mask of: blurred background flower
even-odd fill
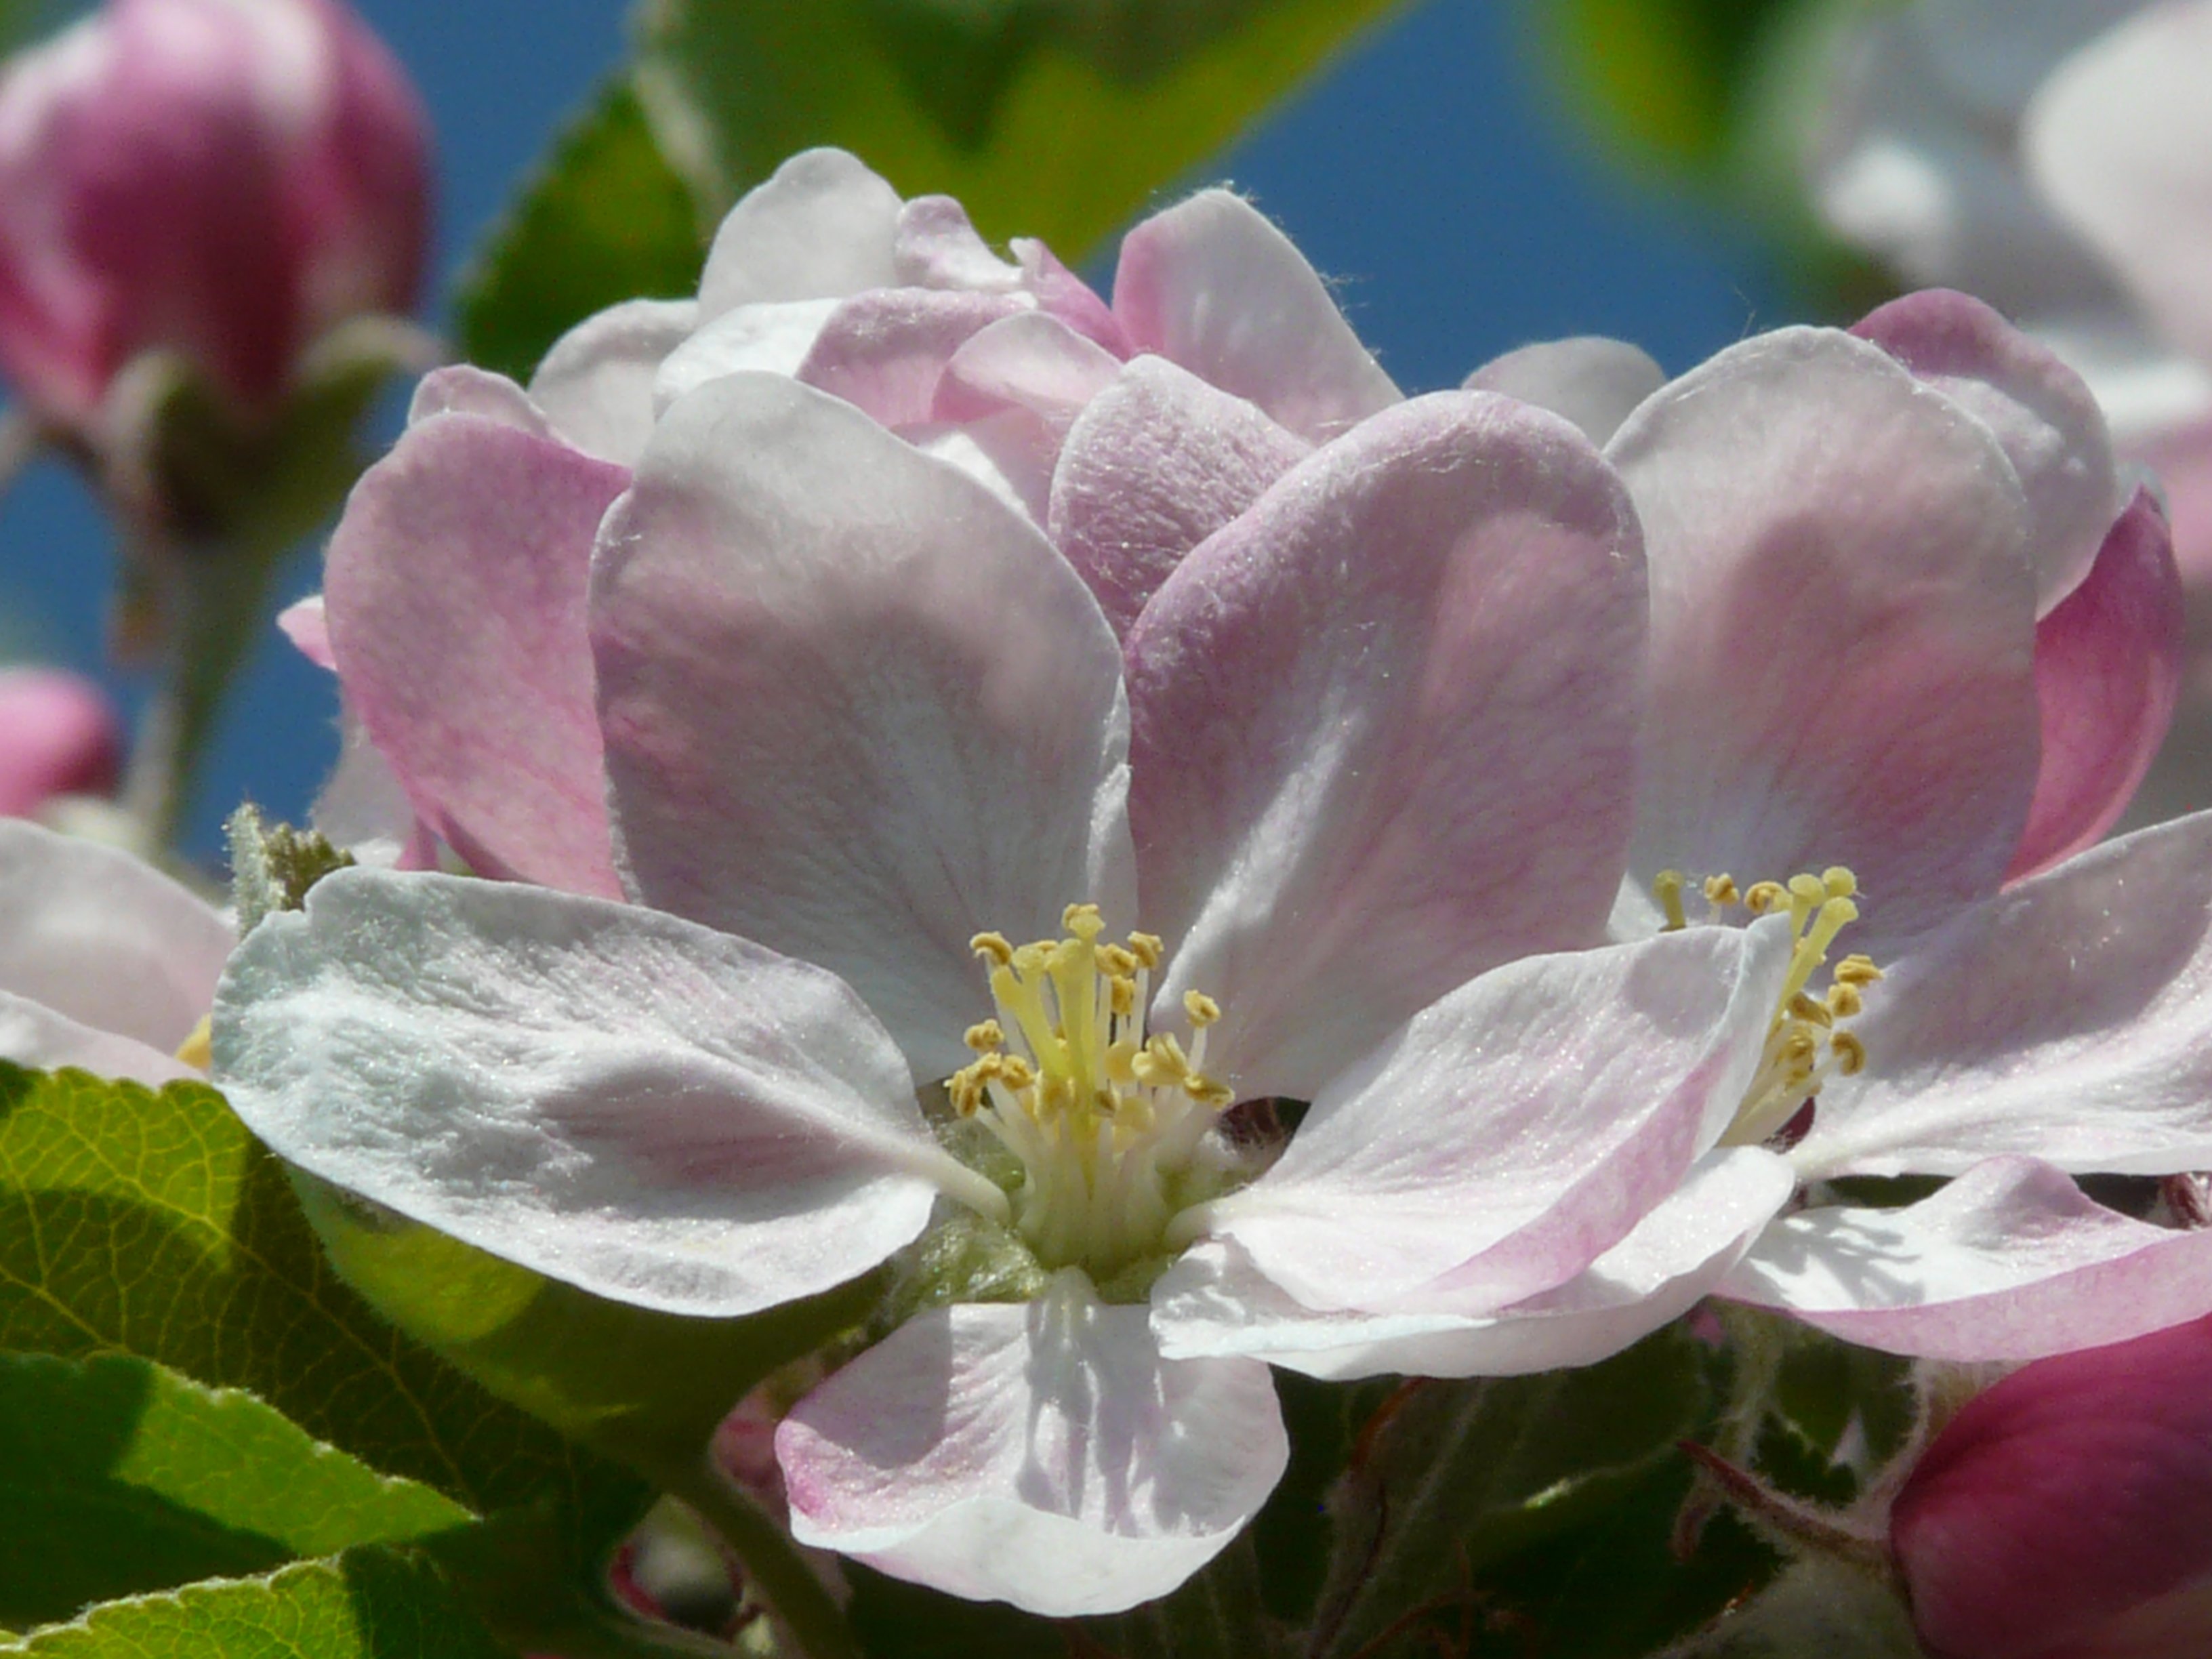
[[[1633,338],[1677,372],[1747,331],[1790,315],[1756,238],[1692,204],[1643,195],[1607,166],[1534,66],[1550,36],[1551,8],[1431,0],[1372,9],[1377,18],[1301,91],[1231,143],[1208,143],[1176,184],[1225,177],[1251,193],[1332,277],[1355,325],[1408,391],[1449,386],[1498,352],[1532,340],[1593,331]],[[358,9],[419,83],[441,145],[433,295],[450,295],[501,217],[513,188],[558,135],[616,171],[632,155],[619,107],[603,100],[586,127],[566,125],[620,62],[629,41],[623,8],[608,0],[510,0],[459,6],[423,0],[362,0]],[[216,742],[186,844],[210,852],[222,812],[245,793],[297,819],[334,757],[334,698],[318,671],[278,642],[260,651]],[[0,606],[35,623],[45,653],[91,670],[100,660],[106,577],[100,523],[83,493],[57,469],[40,468],[0,511]],[[472,357],[509,354],[501,367],[523,369],[551,332],[471,336],[465,300],[457,330]],[[635,247],[670,207],[666,182],[631,181],[621,216]],[[549,215],[542,197],[505,223],[526,229]],[[312,589],[316,574],[304,559],[289,572],[290,592]],[[1234,130],[1227,113],[1212,123],[1184,118],[1190,131]],[[945,167],[982,166],[950,143]],[[663,276],[668,292],[685,292],[693,272]],[[578,294],[566,322],[602,297]],[[652,286],[626,272],[623,294]],[[970,53],[978,76],[994,60]],[[457,320],[448,301],[433,319]],[[543,261],[583,271],[584,260]]]

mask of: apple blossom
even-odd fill
[[[218,910],[144,862],[118,849],[12,820],[0,822],[0,1057],[32,1068],[70,1066],[154,1085],[202,1074],[206,1021],[221,969],[235,941],[231,924]]]
[[[1652,682],[1630,874],[1614,922],[1621,938],[1736,916],[1786,913],[1801,951],[1771,1035],[1768,1066],[1723,1139],[1787,1166],[1802,1196],[1759,1237],[1722,1288],[1865,1344],[1959,1359],[2020,1358],[2137,1335],[2212,1308],[2212,1236],[2166,1231],[2090,1202],[2066,1172],[2169,1173],[2212,1164],[2212,817],[2190,818],[2081,854],[2125,804],[2171,710],[2179,597],[2163,518],[2146,498],[2120,508],[2097,407],[2050,354],[1964,296],[1929,292],[1886,307],[1856,331],[1785,329],[1737,345],[1644,399],[1607,443],[1645,527],[1652,593]],[[1827,1183],[1847,1176],[1950,1177],[1935,1195],[1896,1207],[1844,1201]]]
[[[1809,169],[1815,203],[1830,226],[1914,281],[1966,288],[2014,313],[2085,376],[2109,416],[2121,457],[2161,478],[2191,612],[2191,664],[2180,719],[2134,817],[2144,823],[2212,801],[2212,656],[2206,649],[2212,554],[2212,293],[2201,278],[2212,220],[2201,175],[2202,78],[2212,58],[2212,7],[2135,0],[1923,0],[1853,27],[1837,56]]]
[[[18,666],[0,669],[0,816],[28,816],[58,795],[112,793],[118,780],[122,750],[118,718],[106,696],[93,682],[65,671]]]
[[[110,388],[131,359],[151,349],[179,352],[246,410],[265,410],[289,389],[300,355],[324,332],[356,314],[408,311],[417,289],[428,226],[425,118],[400,69],[341,0],[114,0],[101,11],[11,61],[0,78],[0,367],[42,422],[94,441]]]
[[[1042,527],[1089,582],[1120,633],[1185,554],[1246,508],[1322,437],[1399,398],[1288,240],[1236,196],[1206,191],[1137,226],[1127,239],[1110,309],[1036,242],[1017,241],[1013,263],[990,252],[949,198],[904,202],[850,155],[819,149],[796,156],[732,210],[714,240],[696,301],[632,301],[585,321],[551,349],[526,391],[503,378],[456,366],[425,379],[397,450],[363,479],[331,544],[316,652],[327,654],[368,751],[384,760],[422,825],[480,872],[615,896],[584,609],[592,540],[671,398],[725,372],[775,372],[835,392],[915,446],[969,470]]]
[[[1968,1401],[1912,1464],[1889,1510],[1888,1540],[1923,1645],[1942,1659],[2193,1659],[2212,1644],[2212,1322],[2200,1321],[2118,1344],[2034,1362]]]
[[[1503,398],[1449,393],[1378,412],[1313,451],[1175,566],[1118,641],[1093,591],[1030,519],[963,469],[910,444],[850,404],[783,376],[738,371],[683,393],[661,414],[599,528],[584,593],[611,832],[595,831],[625,898],[429,873],[339,871],[248,937],[218,994],[215,1069],[234,1107],[280,1155],[372,1200],[595,1293],[680,1313],[738,1316],[826,1289],[900,1256],[902,1322],[799,1401],[776,1433],[795,1536],[945,1589],[1059,1614],[1111,1610],[1164,1593],[1224,1546],[1266,1498],[1286,1455],[1265,1359],[1339,1374],[1420,1364],[1442,1374],[1535,1368],[1622,1346],[1713,1285],[1790,1188],[1766,1153],[1715,1146],[1756,1071],[1790,955],[1784,925],[1601,944],[1630,819],[1645,601],[1635,524],[1617,481],[1571,427]],[[482,481],[400,461],[353,508],[433,539],[476,511]],[[1287,1145],[1241,1132],[1232,1103],[1274,1097],[1310,1103]],[[383,532],[356,545],[404,571],[413,550]]]

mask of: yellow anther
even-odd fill
[[[203,1017],[175,1052],[174,1058],[180,1063],[204,1072],[211,1068],[211,1017]]]
[[[1005,1033],[996,1019],[988,1019],[969,1027],[963,1035],[963,1043],[969,1048],[980,1054],[1003,1049],[1005,1043]]]
[[[1773,910],[1787,900],[1789,892],[1781,884],[1770,880],[1762,880],[1753,884],[1744,895],[1744,903],[1755,915],[1763,915]]]
[[[1094,903],[1074,903],[1066,907],[1063,913],[1062,926],[1066,932],[1087,943],[1093,941],[1103,932],[1103,922],[1098,906]]]
[[[1178,1086],[1191,1074],[1188,1062],[1180,1045],[1170,1033],[1152,1035],[1133,1060],[1133,1068],[1139,1081],[1149,1086]]]
[[[1229,1086],[1213,1079],[1194,1073],[1184,1080],[1183,1086],[1186,1094],[1198,1103],[1217,1112],[1224,1109],[1234,1102],[1234,1092]]]
[[[1852,871],[1844,866],[1831,866],[1821,872],[1820,880],[1826,895],[1832,898],[1854,896],[1858,890],[1856,878]]]
[[[1011,960],[1013,972],[1025,978],[1032,978],[1048,972],[1058,946],[1054,941],[1037,941],[1018,947],[1012,951]]]
[[[1829,1045],[1839,1071],[1845,1075],[1854,1075],[1863,1069],[1866,1062],[1866,1049],[1862,1041],[1854,1034],[1848,1031],[1838,1031],[1831,1036]]]
[[[1857,986],[1839,981],[1830,987],[1825,1000],[1826,1011],[1834,1019],[1854,1018],[1863,1011],[1863,999]]]
[[[1653,889],[1666,917],[1663,931],[1680,931],[1688,926],[1682,902],[1682,893],[1686,878],[1681,872],[1671,869],[1660,872],[1653,878]]]
[[[1097,947],[1097,963],[1101,972],[1115,978],[1133,978],[1139,965],[1136,956],[1124,945],[1109,944]]]
[[[1157,970],[1164,957],[1164,942],[1157,936],[1141,933],[1132,933],[1126,939],[1127,948],[1135,956],[1140,966],[1146,971]]]
[[[1036,1079],[1036,1073],[1028,1061],[1018,1055],[1008,1054],[999,1057],[998,1076],[1008,1087],[1018,1090],[1027,1087]]]
[[[1706,878],[1703,884],[1704,894],[1709,902],[1717,907],[1725,908],[1738,903],[1741,896],[1733,878],[1725,873]]]
[[[1182,1000],[1185,1011],[1193,1026],[1201,1030],[1216,1023],[1221,1017],[1221,1008],[1213,999],[1197,990],[1186,991]]]
[[[1862,988],[1884,978],[1884,973],[1869,957],[1861,954],[1845,956],[1837,965],[1832,975],[1836,984]]]
[[[999,968],[1011,966],[1015,953],[1010,943],[1000,933],[985,932],[974,936],[969,942],[970,951]]]
[[[1798,1019],[1825,1029],[1832,1024],[1833,1014],[1829,1006],[1801,991],[1792,995],[1787,1005],[1790,1014]]]
[[[1133,1017],[1135,1012],[1136,988],[1133,979],[1116,976],[1109,981],[1109,1009],[1115,1016],[1125,1018]]]

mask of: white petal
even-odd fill
[[[1266,1367],[1250,1359],[1162,1360],[1141,1307],[1099,1304],[1079,1273],[1068,1273],[1033,1304],[959,1304],[919,1315],[799,1403],[775,1436],[798,1541],[851,1553],[883,1571],[973,1599],[1000,1599],[1051,1618],[1113,1613],[1169,1593],[1219,1552],[1259,1508],[1286,1466],[1288,1447]]]
[[[939,1188],[978,1180],[938,1150],[915,1103],[912,1081],[896,1048],[848,987],[822,970],[654,911],[513,883],[353,870],[318,883],[304,911],[270,917],[243,944],[224,979],[214,1026],[215,1075],[240,1115],[278,1154],[341,1186],[552,1277],[633,1304],[707,1316],[744,1314],[823,1290],[863,1273],[920,1233]]]
[[[1962,915],[1867,991],[1867,1014],[1852,1027],[1868,1048],[1868,1070],[1823,1091],[1811,1133],[1792,1155],[1807,1174],[1957,1174],[1993,1153],[2025,1153],[2074,1170],[2157,1174],[2212,1166],[2212,814],[2200,814],[2102,845]]]
[[[56,834],[21,820],[0,821],[0,992],[21,997],[95,1030],[116,1033],[164,1053],[174,1052],[208,1012],[222,966],[235,941],[232,926],[216,908],[149,866],[118,849]]]
[[[1738,1148],[1708,1154],[1679,1188],[1583,1273],[1554,1289],[1500,1310],[1460,1311],[1448,1285],[1413,1294],[1390,1310],[1316,1312],[1280,1291],[1232,1244],[1211,1240],[1187,1253],[1153,1288],[1154,1324],[1164,1353],[1174,1358],[1237,1353],[1331,1381],[1388,1373],[1441,1376],[1516,1375],[1595,1363],[1680,1316],[1715,1287],[1796,1188],[1789,1164],[1759,1148]]]
[[[547,439],[556,435],[545,415],[522,388],[509,378],[465,364],[453,364],[432,371],[417,384],[408,410],[407,423],[410,427],[442,414],[471,414],[494,420]]]
[[[699,297],[701,321],[709,321],[737,306],[767,301],[840,299],[866,289],[897,283],[893,243],[902,203],[895,190],[856,158],[841,150],[823,148],[799,153],[738,203],[718,228],[702,276]]]
[[[1510,963],[1443,999],[1322,1090],[1281,1159],[1254,1184],[1204,1209],[1208,1236],[1233,1240],[1263,1273],[1309,1307],[1382,1310],[1449,1273],[1462,1311],[1492,1311],[1571,1279],[1630,1233],[1639,1218],[1673,1191],[1732,1117],[1755,1070],[1789,954],[1785,928],[1771,921],[1749,930],[1689,929],[1639,944]]]
[[[127,1036],[81,1024],[24,997],[0,992],[0,1057],[29,1069],[50,1070],[71,1066],[106,1077],[126,1079],[156,1087],[175,1079],[200,1078],[202,1074],[167,1053]]]
[[[1665,383],[1664,372],[1650,355],[1632,343],[1597,335],[1534,343],[1502,355],[1470,374],[1463,384],[1467,388],[1495,392],[1553,411],[1572,422],[1595,444],[1604,446],[1635,407]]]
[[[727,377],[690,394],[664,416],[630,493],[607,514],[593,574],[594,637],[613,813],[626,866],[644,901],[830,967],[859,990],[930,1081],[966,1063],[959,1036],[988,1006],[969,939],[994,928],[1022,941],[1055,933],[1067,903],[1096,901],[1117,927],[1133,925],[1133,861],[1126,826],[1127,713],[1118,647],[1087,589],[1041,532],[968,477],[905,444],[848,404],[792,381],[759,374]]]
[[[665,360],[689,337],[698,322],[698,306],[691,301],[637,300],[618,304],[574,325],[550,348],[530,381],[529,397],[545,414],[560,436],[591,455],[627,466],[634,465],[653,428],[655,379]]]
[[[693,333],[662,362],[654,386],[655,407],[664,410],[680,396],[710,380],[732,373],[756,372],[795,376],[824,325],[842,301],[829,299],[741,306],[719,316]]]
[[[1721,1288],[1729,1297],[1780,1309],[1845,1340],[1899,1352],[1956,1361],[2021,1360],[2124,1340],[2212,1312],[2212,1231],[2175,1231],[2135,1221],[2092,1202],[2064,1173],[2029,1158],[1991,1158],[1924,1201],[1892,1211],[1841,1206],[1814,1208],[1772,1224]]]

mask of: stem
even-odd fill
[[[164,653],[164,683],[149,705],[134,745],[121,799],[137,823],[149,852],[173,846],[188,808],[225,694],[250,652],[258,629],[276,562],[252,547],[141,548],[141,568],[160,572],[165,585],[169,636]]]
[[[785,1533],[718,1470],[704,1460],[665,1484],[666,1491],[686,1502],[738,1559],[750,1587],[758,1592],[809,1659],[863,1659],[841,1610]]]

